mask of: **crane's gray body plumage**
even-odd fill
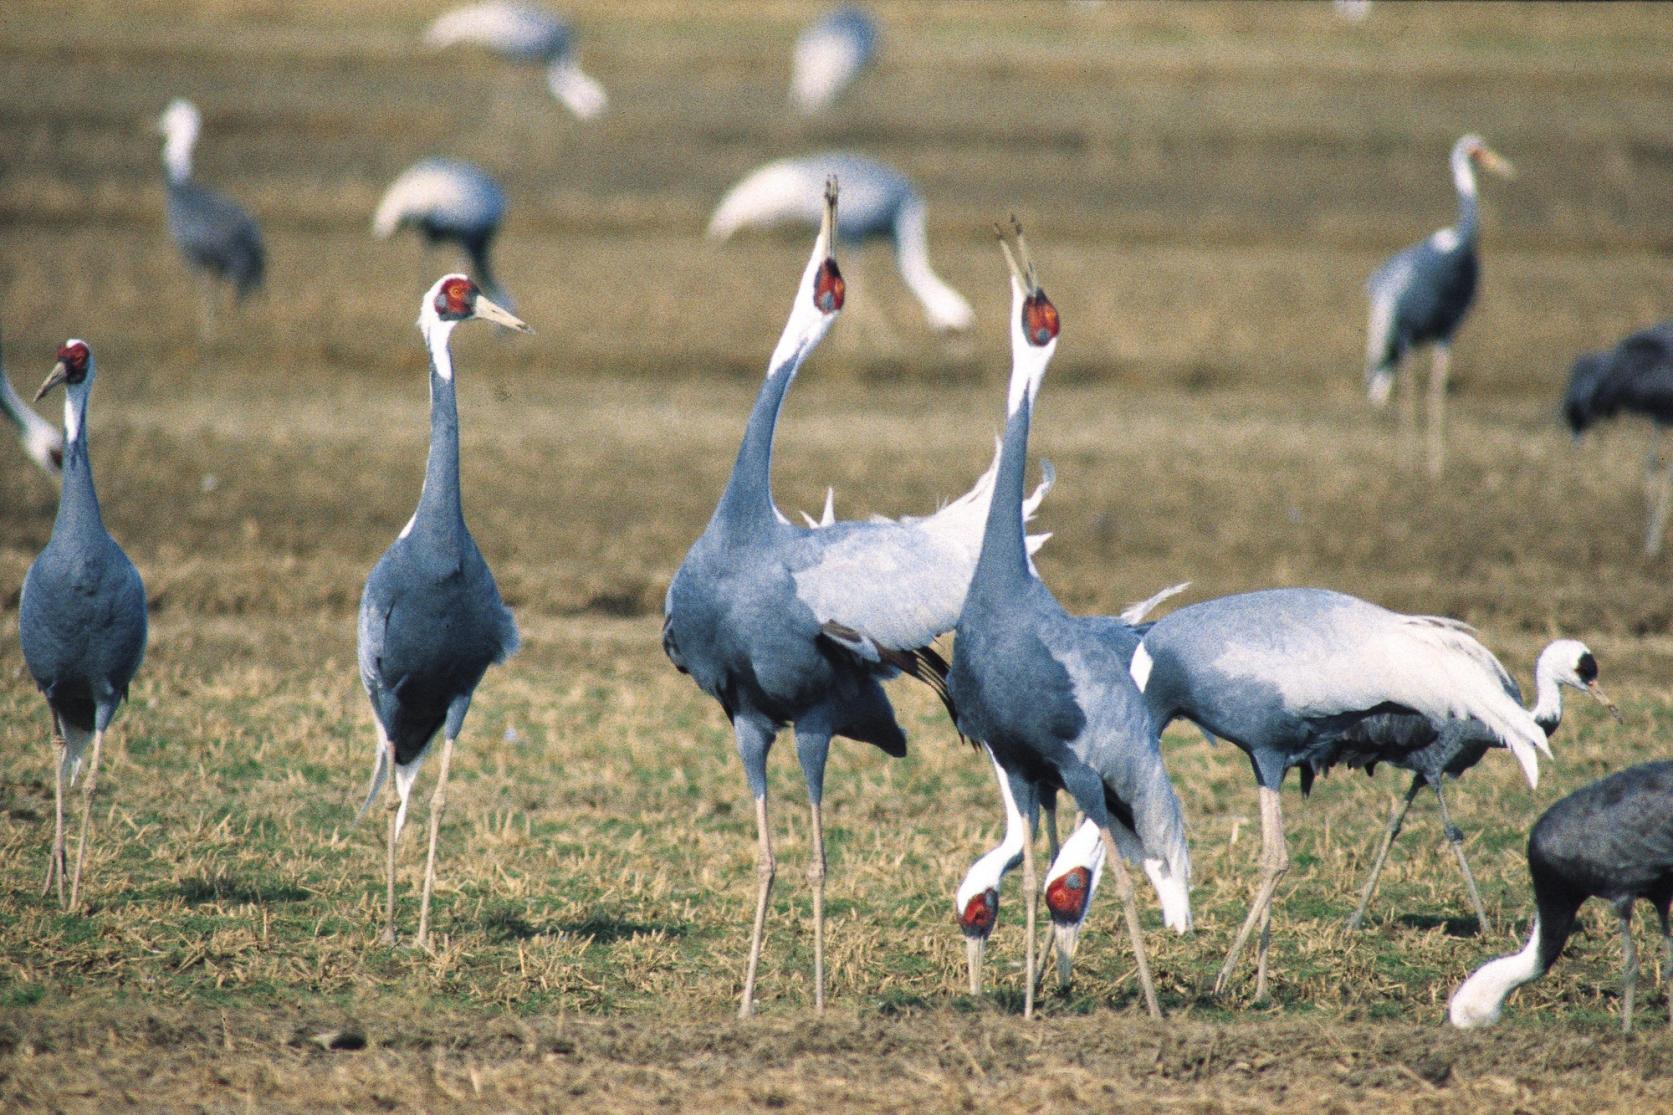
[[[487,0],[447,11],[435,19],[425,32],[425,41],[434,48],[466,43],[481,46],[515,63],[545,66],[549,92],[580,119],[592,119],[605,109],[608,100],[603,87],[579,68],[576,38],[567,21],[541,5],[506,0]]]
[[[259,228],[251,215],[233,199],[190,180],[167,182],[167,215],[170,232],[187,263],[196,270],[232,284],[236,297],[241,301],[261,287],[265,272],[265,249]]]
[[[491,247],[506,213],[506,195],[497,181],[480,167],[466,161],[440,157],[422,160],[402,172],[386,190],[373,217],[373,232],[384,239],[402,227],[412,227],[430,244],[452,242],[467,255],[473,276],[494,301],[513,309],[513,302],[500,284],[492,267]]]
[[[1553,804],[1532,827],[1526,849],[1537,914],[1529,940],[1521,953],[1496,959],[1483,966],[1455,991],[1448,1008],[1452,1023],[1463,1028],[1488,1025],[1498,1020],[1504,999],[1517,987],[1542,976],[1558,958],[1575,927],[1577,911],[1589,897],[1600,897],[1615,907],[1624,943],[1622,1029],[1630,1030],[1638,964],[1631,932],[1631,911],[1636,900],[1647,899],[1657,912],[1668,962],[1673,962],[1673,936],[1669,915],[1673,900],[1673,760],[1631,766],[1587,785]]]
[[[1642,329],[1621,340],[1610,352],[1585,354],[1576,359],[1563,403],[1563,413],[1573,433],[1577,436],[1593,424],[1624,413],[1642,415],[1661,427],[1673,423],[1673,320]]]

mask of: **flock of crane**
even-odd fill
[[[893,237],[903,277],[937,329],[967,328],[972,308],[928,266],[923,201],[901,174],[854,154],[771,162],[738,184],[717,207],[709,232],[720,238],[747,224],[811,218],[818,230],[723,493],[668,587],[661,641],[671,662],[721,705],[734,731],[758,826],[757,894],[740,1013],[750,1015],[776,867],[767,804],[766,758],[779,732],[791,727],[811,809],[815,1009],[825,1005],[823,779],[831,738],[843,735],[900,757],[907,743],[882,683],[905,673],[934,689],[960,732],[992,761],[1006,821],[1004,840],[972,865],[954,898],[976,992],[1004,876],[1021,862],[1026,911],[1025,1015],[1032,1015],[1040,970],[1035,930],[1044,893],[1062,982],[1103,870],[1112,871],[1148,1012],[1160,1018],[1129,863],[1143,869],[1171,930],[1191,931],[1189,828],[1160,752],[1160,731],[1178,718],[1246,753],[1258,788],[1262,833],[1259,884],[1214,985],[1224,992],[1253,944],[1256,998],[1266,996],[1274,895],[1289,866],[1279,789],[1295,768],[1304,794],[1332,766],[1410,770],[1412,784],[1382,837],[1351,925],[1359,925],[1411,802],[1429,786],[1480,926],[1488,921],[1442,786],[1495,750],[1510,750],[1531,786],[1561,718],[1563,687],[1587,693],[1620,715],[1598,687],[1598,663],[1582,642],[1559,638],[1538,656],[1531,708],[1507,671],[1461,622],[1400,613],[1321,589],[1274,589],[1199,602],[1147,622],[1146,613],[1186,586],[1175,586],[1118,616],[1075,616],[1062,609],[1030,559],[1046,538],[1025,532],[1053,479],[1028,492],[1024,481],[1030,428],[1062,325],[1016,221],[998,231],[1009,278],[1011,372],[997,457],[963,497],[924,517],[789,521],[772,498],[771,463],[776,422],[792,381],[843,311],[848,288],[837,262],[838,243],[870,235]],[[488,258],[506,198],[489,174],[455,160],[425,159],[391,185],[372,221],[380,237],[406,226],[462,246],[476,275],[446,274],[422,296],[418,325],[430,355],[431,439],[423,487],[413,515],[367,577],[358,617],[359,666],[378,732],[366,813],[390,778],[384,942],[395,943],[396,852],[421,763],[441,736],[416,944],[427,947],[438,838],[453,748],[485,670],[517,649],[518,631],[462,514],[452,330],[475,319],[526,332]],[[141,576],[102,523],[86,443],[95,358],[86,340],[66,340],[35,400],[62,386],[66,394],[62,437],[0,381],[0,396],[32,459],[63,476],[52,538],[26,573],[19,608],[23,656],[53,715],[56,821],[43,891],[78,909],[103,739],[144,655],[148,618]],[[1512,989],[1542,974],[1559,955],[1581,903],[1594,894],[1615,904],[1627,943],[1623,1027],[1630,1027],[1637,966],[1629,920],[1636,898],[1653,902],[1673,961],[1673,761],[1622,770],[1558,802],[1533,826],[1527,851],[1538,912],[1526,949],[1484,965],[1454,992],[1448,1014],[1458,1027],[1492,1023]],[[1366,382],[1374,401],[1388,399],[1408,349],[1433,345],[1427,464],[1440,470],[1449,343],[1468,311],[1476,283],[1476,168],[1510,169],[1478,136],[1464,136],[1451,151],[1459,221],[1391,259],[1372,276]],[[261,283],[265,252],[256,222],[236,203],[192,181],[191,154],[202,118],[179,100],[162,115],[170,229],[215,304],[217,280],[242,297]],[[568,27],[544,9],[494,0],[441,16],[426,35],[431,43],[478,42],[545,66],[552,93],[583,119],[604,110],[605,90],[578,68]],[[1575,431],[1623,409],[1673,419],[1673,330],[1664,324],[1577,363],[1564,409]],[[808,112],[827,106],[874,52],[876,24],[860,9],[839,8],[798,41],[792,100]],[[65,795],[79,776],[83,807],[73,868],[66,838]],[[1673,484],[1669,465],[1652,509],[1651,548],[1658,543]],[[1066,792],[1081,820],[1059,847],[1054,807]],[[1051,858],[1041,881],[1032,839],[1044,810]],[[1407,386],[1407,428],[1415,435],[1417,389]]]

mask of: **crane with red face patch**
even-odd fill
[[[90,742],[91,753],[82,787],[83,805],[78,851],[66,907],[77,910],[85,856],[92,834],[92,807],[104,737],[143,659],[147,638],[147,608],[144,586],[137,569],[103,524],[88,453],[87,408],[95,371],[94,357],[86,341],[71,338],[58,348],[56,364],[36,394],[37,401],[59,386],[65,388],[63,474],[59,505],[50,540],[26,573],[19,605],[20,640],[26,666],[50,708],[56,752],[54,837],[43,896],[56,884],[62,903],[66,870],[64,799],[66,785],[75,783]]]
[[[460,489],[458,412],[450,341],[453,330],[465,321],[485,320],[522,332],[532,332],[521,320],[492,302],[467,275],[452,273],[438,280],[422,298],[418,323],[430,355],[431,438],[425,476],[416,511],[368,575],[359,611],[358,652],[360,675],[372,707],[377,741],[371,785],[357,819],[372,805],[391,769],[396,779],[388,830],[385,944],[395,943],[395,874],[397,841],[404,825],[411,789],[436,734],[443,735],[441,766],[431,801],[428,848],[416,944],[426,948],[439,828],[453,747],[477,686],[490,665],[501,662],[519,646],[517,626],[464,519]]]

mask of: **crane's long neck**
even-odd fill
[[[58,510],[53,530],[53,536],[65,535],[102,534],[105,530],[95,489],[88,452],[86,416],[90,383],[85,381],[68,387],[65,400],[64,429],[65,440],[62,467],[62,485]]]
[[[431,437],[424,485],[414,520],[414,528],[438,537],[446,537],[464,529],[460,490],[458,413],[449,339],[456,322],[434,321],[424,324],[425,339],[430,352]]]
[[[810,346],[800,343],[792,346],[786,355],[782,345],[750,412],[731,475],[711,521],[711,526],[726,532],[748,533],[768,529],[778,519],[771,491],[771,464],[774,435],[780,411],[788,390]]]
[[[193,167],[193,152],[196,136],[193,130],[182,127],[175,127],[166,132],[163,153],[163,159],[168,180],[176,184],[183,183],[190,179]]]
[[[929,263],[926,216],[922,202],[914,199],[905,203],[897,216],[895,226],[895,242],[898,267],[907,286],[919,300],[937,329],[963,329],[969,326],[974,312],[965,298],[936,274]]]
[[[1499,1019],[1504,1001],[1517,988],[1537,978],[1547,970],[1555,955],[1549,957],[1549,934],[1542,930],[1542,920],[1536,917],[1528,942],[1518,953],[1500,957],[1482,966],[1456,989],[1449,1004],[1449,1016],[1452,1024],[1463,1029],[1490,1025]]]
[[[994,602],[1006,597],[1028,581],[1031,575],[1028,563],[1022,507],[1025,489],[1026,460],[1032,402],[1026,392],[1008,416],[980,553],[969,591],[971,596]]]
[[[1454,227],[1460,242],[1464,244],[1474,244],[1478,231],[1478,203],[1476,174],[1468,156],[1462,154],[1453,158],[1452,168],[1458,199],[1458,216]]]

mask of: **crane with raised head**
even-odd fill
[[[64,814],[66,784],[74,785],[86,757],[80,833],[67,907],[78,909],[82,874],[93,828],[92,809],[104,737],[143,659],[147,638],[147,607],[144,586],[136,567],[104,526],[88,454],[87,409],[96,366],[88,342],[72,338],[59,347],[55,365],[37,393],[37,401],[59,386],[65,389],[63,471],[59,505],[50,540],[26,572],[19,604],[20,639],[26,668],[45,697],[52,717],[55,752],[55,835],[42,895],[56,885],[62,903],[67,865]]]
[[[1393,391],[1403,358],[1413,348],[1429,344],[1434,353],[1427,395],[1426,462],[1430,475],[1439,475],[1444,467],[1445,437],[1445,408],[1452,340],[1472,306],[1479,280],[1477,167],[1508,177],[1514,173],[1510,163],[1487,146],[1480,136],[1471,133],[1460,138],[1452,148],[1449,161],[1458,200],[1457,222],[1385,260],[1366,282],[1370,305],[1365,366],[1367,391],[1374,405],[1384,405]],[[1416,378],[1409,378],[1402,412],[1403,442],[1415,438],[1417,407]]]
[[[1004,773],[1030,836],[1045,793],[1065,790],[1099,833],[1113,867],[1147,1009],[1153,1017],[1160,1017],[1130,878],[1122,858],[1153,861],[1174,886],[1188,893],[1189,863],[1182,810],[1162,761],[1157,735],[1128,672],[1120,643],[1129,626],[1109,617],[1076,617],[1066,613],[1034,571],[1023,544],[1022,497],[1028,439],[1035,399],[1059,337],[1059,315],[1040,285],[1015,221],[1008,240],[1001,234],[1012,287],[1012,369],[1000,463],[977,564],[958,622],[947,687],[960,733],[987,746]],[[1033,1015],[1038,884],[1031,838],[1022,843],[1027,928],[1024,1015]]]
[[[773,437],[781,407],[796,374],[843,309],[847,286],[836,263],[837,189],[834,178],[825,184],[823,217],[787,320],[748,418],[734,465],[713,515],[679,567],[666,594],[663,646],[672,663],[719,703],[730,721],[752,799],[757,827],[757,889],[750,949],[739,1016],[752,1014],[767,909],[776,872],[768,819],[766,761],[778,733],[791,726],[810,802],[812,844],[808,871],[813,896],[815,1009],[824,1009],[825,859],[822,804],[825,765],[833,735],[873,745],[892,757],[905,754],[906,741],[881,682],[904,673],[924,681],[944,696],[945,663],[931,643],[955,624],[979,549],[979,531],[994,489],[992,469],[965,495],[930,516],[795,525],[774,504],[771,482]]]
[[[532,332],[521,320],[492,302],[468,276],[455,273],[440,278],[422,298],[418,325],[429,352],[431,432],[425,476],[417,508],[367,577],[359,610],[358,655],[360,678],[372,705],[377,742],[370,788],[358,816],[363,816],[393,770],[396,794],[388,826],[385,944],[394,945],[396,849],[419,768],[438,732],[444,738],[440,767],[430,806],[428,846],[416,945],[426,948],[438,837],[452,753],[475,690],[489,666],[502,661],[518,648],[517,626],[464,519],[461,499],[458,412],[450,339],[454,328],[466,321],[485,320],[522,332]]]

